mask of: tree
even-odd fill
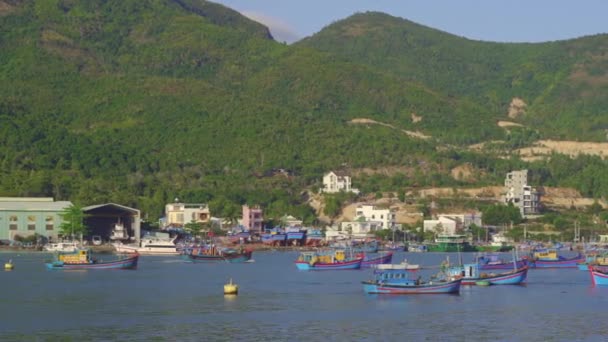
[[[70,236],[73,240],[74,236],[80,236],[88,234],[88,228],[84,224],[84,219],[87,215],[83,212],[82,207],[76,205],[72,205],[64,209],[59,215],[62,219],[59,229],[62,236]]]
[[[193,221],[190,222],[185,224],[184,229],[196,239],[200,234],[202,230],[202,224]]]

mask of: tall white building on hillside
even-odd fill
[[[540,213],[540,194],[538,190],[528,184],[528,170],[521,170],[519,171],[514,171],[507,173],[505,180],[505,189],[506,191],[504,199],[505,203],[511,203],[520,210],[522,217],[524,217]]]

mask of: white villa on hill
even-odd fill
[[[359,190],[351,187],[351,177],[340,171],[331,171],[323,176],[323,188],[319,190],[324,193],[337,193],[342,191],[345,192],[352,192],[358,195]]]
[[[395,225],[396,214],[395,210],[379,208],[373,205],[367,204],[362,204],[357,207],[354,221],[367,222],[379,222],[379,229],[392,229]]]
[[[468,214],[439,214],[436,219],[430,220],[424,220],[423,225],[425,232],[432,231],[438,234],[451,235],[455,235],[474,224],[480,228],[482,225],[482,213],[472,213]]]

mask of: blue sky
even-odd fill
[[[608,0],[409,0],[214,0],[268,26],[276,40],[290,43],[315,33],[333,22],[347,17],[356,12],[379,11],[403,18],[457,35],[476,40],[507,42],[537,42],[567,39],[600,33],[608,33]]]

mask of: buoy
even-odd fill
[[[5,270],[13,270],[14,268],[14,266],[12,262],[12,259],[10,260],[6,263],[5,264],[4,266]]]
[[[233,278],[231,278],[229,283],[225,284],[224,287],[224,294],[227,294],[234,295],[238,294],[238,286],[237,284],[233,284],[232,279]]]

